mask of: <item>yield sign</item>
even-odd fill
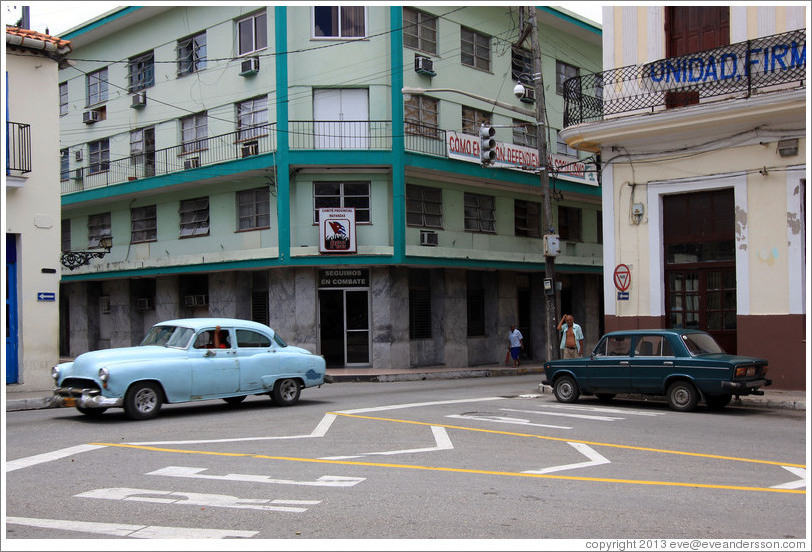
[[[622,292],[628,290],[631,282],[630,271],[628,266],[624,264],[620,264],[615,268],[614,275],[614,283],[617,289]]]

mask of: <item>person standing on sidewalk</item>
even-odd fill
[[[520,350],[524,347],[523,342],[523,337],[521,333],[514,324],[510,324],[509,341],[510,354],[513,361],[513,368],[517,368],[520,362],[519,357]]]
[[[582,330],[579,325],[574,323],[573,315],[565,314],[562,318],[558,325],[558,330],[563,332],[562,338],[560,344],[563,359],[577,358],[583,355],[584,343],[584,338]]]

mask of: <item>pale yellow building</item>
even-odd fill
[[[807,290],[807,144],[806,31],[809,16],[804,6],[680,6],[603,7],[604,72],[574,78],[567,83],[564,139],[573,148],[600,153],[603,206],[605,329],[660,327],[696,327],[712,333],[727,352],[768,358],[775,389],[805,389],[808,371]]]

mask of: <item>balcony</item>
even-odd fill
[[[6,176],[19,176],[31,172],[32,168],[31,153],[31,134],[30,125],[21,123],[11,122],[7,122],[6,125],[7,138],[6,142],[7,146],[6,151]]]
[[[346,121],[307,121],[295,120],[289,122],[289,142],[291,150],[392,150],[392,123],[388,120]]]
[[[276,150],[274,124],[264,124],[222,135],[187,142],[180,145],[154,151],[136,154],[116,160],[92,162],[88,165],[70,170],[62,176],[61,188],[62,194],[66,194],[113,185],[148,177],[160,176],[271,152]]]
[[[564,116],[564,128],[582,123],[600,121],[617,117],[656,112],[682,106],[715,102],[736,98],[744,98],[786,90],[805,89],[806,69],[806,52],[805,29],[737,43],[680,57],[664,59],[641,65],[628,66],[571,78],[564,82],[565,111]]]

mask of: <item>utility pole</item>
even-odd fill
[[[546,120],[544,88],[542,74],[541,54],[535,5],[523,7],[527,16],[526,20],[530,38],[533,63],[533,82],[535,86],[537,143],[540,167],[540,183],[543,199],[542,203],[543,239],[543,244],[545,263],[544,293],[545,305],[546,360],[557,358],[554,354],[557,348],[558,338],[556,319],[555,290],[555,258],[558,241],[553,222],[553,217],[549,178],[546,135],[547,124]],[[553,244],[548,241],[548,236],[555,236],[554,240],[556,251],[553,251]]]

